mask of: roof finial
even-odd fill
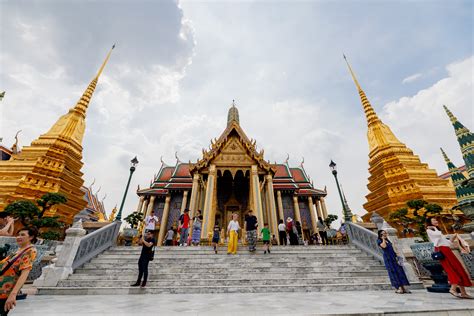
[[[446,105],[443,105],[443,107],[445,110],[451,122],[454,123],[458,120],[457,119],[453,114],[447,107]]]
[[[358,90],[363,108],[365,113],[368,124],[369,125],[380,121],[376,114],[365,93],[361,88],[361,87],[345,55],[343,53],[343,56],[349,69],[351,75]]]
[[[175,157],[177,161],[176,164],[181,163],[181,162],[178,156],[178,151],[175,152]]]
[[[11,149],[13,154],[17,154],[19,152],[18,141],[18,137],[19,133],[23,130],[19,130],[15,135],[15,142],[12,147]]]
[[[287,153],[287,158],[286,158],[285,162],[288,166],[290,155],[289,157],[289,153]]]
[[[343,53],[343,57],[346,62],[347,65],[349,69],[351,75],[355,84],[358,89],[358,90],[362,90],[354,73],[345,55]]]
[[[446,163],[450,163],[450,160],[443,149],[440,147],[440,149]]]
[[[233,98],[232,103],[232,107],[235,107],[235,100]]]
[[[96,76],[96,78],[99,78],[109,59],[112,51],[115,47],[115,44],[113,44],[112,48],[111,48],[106,57],[98,72]]]

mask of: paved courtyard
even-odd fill
[[[138,315],[243,315],[247,316],[256,315],[350,315],[427,315],[431,316],[446,315],[467,315],[474,316],[474,300],[465,300],[457,299],[447,294],[428,293],[424,290],[417,290],[410,294],[401,295],[388,291],[343,292],[311,293],[270,293],[232,294],[151,295],[69,296],[30,296],[26,301],[20,301],[15,311],[9,315],[16,316],[27,316],[40,315],[44,316],[103,315]]]

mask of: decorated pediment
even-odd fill
[[[211,163],[220,166],[229,166],[233,165],[238,166],[249,166],[256,163],[261,169],[275,173],[276,170],[270,165],[270,163],[264,160],[264,150],[257,151],[255,139],[250,141],[239,125],[237,121],[232,121],[227,127],[219,138],[212,140],[209,149],[203,149],[202,154],[202,158],[197,161],[197,163],[193,165],[190,171],[192,172],[199,171],[208,167]]]

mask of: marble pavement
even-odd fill
[[[373,315],[413,315],[440,316],[467,315],[474,316],[474,300],[465,300],[457,299],[448,294],[429,293],[425,290],[417,290],[410,294],[396,294],[391,291],[376,291],[312,293],[274,293],[200,294],[178,295],[173,294],[155,295],[117,295],[59,296],[35,295],[29,296],[27,300],[20,301],[17,307],[10,315],[15,316],[41,316],[111,315],[117,316],[128,315],[138,316],[145,315],[240,315],[250,316],[257,315]]]

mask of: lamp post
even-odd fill
[[[115,220],[120,221],[122,216],[122,212],[126,198],[128,191],[129,187],[133,172],[136,170],[136,166],[138,163],[137,157],[136,156],[131,160],[130,173],[126,187],[121,204],[119,211],[115,219]]]
[[[341,191],[341,188],[338,181],[337,174],[337,170],[336,166],[337,166],[335,162],[331,160],[329,166],[331,170],[333,175],[334,175],[339,194],[341,202],[343,209],[344,220],[347,221],[352,221],[352,213],[348,205],[346,200]]]

